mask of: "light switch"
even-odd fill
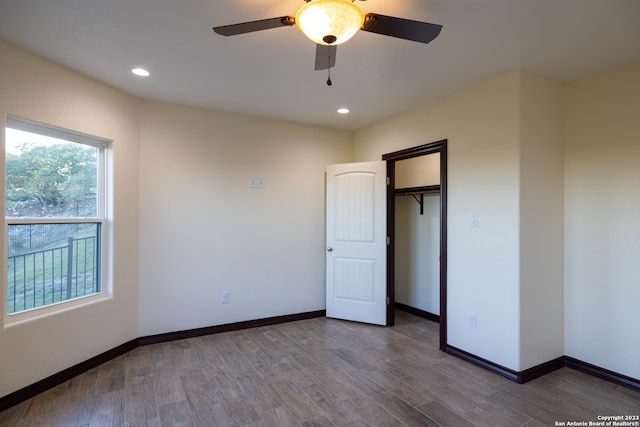
[[[260,188],[264,188],[264,178],[260,177],[258,177],[257,180],[257,187]]]
[[[476,213],[475,212],[471,212],[469,215],[469,221],[468,225],[471,227],[477,227],[478,225],[478,217]]]

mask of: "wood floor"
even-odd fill
[[[597,420],[598,415],[640,415],[640,394],[567,368],[525,384],[519,385],[461,360],[438,351],[438,324],[398,311],[395,328],[385,328],[320,318],[141,347],[20,404],[0,413],[0,426],[375,426],[530,426],[557,426],[556,422]]]

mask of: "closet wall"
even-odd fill
[[[434,315],[439,315],[440,287],[440,271],[439,267],[440,245],[440,193],[419,194],[415,192],[404,194],[397,192],[402,189],[438,186],[440,171],[439,167],[440,157],[438,153],[396,162],[395,181],[396,196],[395,201],[395,296],[396,302]]]

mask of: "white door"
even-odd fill
[[[386,161],[331,165],[327,166],[326,205],[326,317],[383,325],[386,325],[387,290],[386,277]]]

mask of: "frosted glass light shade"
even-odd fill
[[[296,24],[301,31],[310,39],[316,43],[324,45],[336,45],[345,42],[355,35],[362,26],[364,22],[364,14],[360,8],[349,0],[312,0],[300,8],[297,12],[295,19]],[[334,36],[336,41],[327,43],[325,36]]]

